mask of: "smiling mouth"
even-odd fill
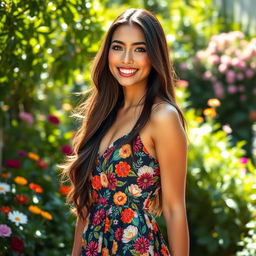
[[[134,75],[138,70],[139,69],[131,69],[117,68],[119,72],[120,75],[125,77],[129,77]]]

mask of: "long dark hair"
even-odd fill
[[[186,128],[186,123],[181,110],[176,103],[174,89],[174,72],[170,62],[168,48],[163,28],[153,13],[143,9],[128,9],[115,19],[106,34],[100,49],[93,61],[91,74],[92,74],[93,87],[87,100],[78,106],[75,111],[75,115],[81,117],[82,122],[73,139],[73,155],[67,157],[64,163],[57,166],[62,169],[62,182],[70,181],[71,185],[71,189],[66,198],[68,203],[72,202],[73,204],[71,211],[84,220],[88,215],[92,200],[89,189],[89,184],[93,168],[95,167],[100,141],[111,126],[115,120],[118,111],[124,101],[124,97],[122,87],[113,76],[109,69],[108,62],[108,54],[113,34],[117,27],[121,25],[137,25],[144,33],[148,55],[152,65],[152,68],[149,75],[146,93],[144,99],[144,105],[140,116],[132,130],[127,137],[123,140],[121,144],[128,143],[131,145],[133,140],[149,119],[153,104],[156,97],[160,97],[164,101],[172,105],[177,109],[182,121],[183,127]],[[162,211],[161,194],[161,189],[152,204],[152,210],[156,215],[160,215]]]

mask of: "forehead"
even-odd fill
[[[118,27],[117,28],[114,32],[112,37],[112,41],[115,40],[119,40],[124,42],[129,43],[140,41],[144,41],[145,43],[145,39],[143,31],[138,26],[134,25],[122,25]]]

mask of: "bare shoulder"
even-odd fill
[[[181,118],[178,111],[174,106],[167,102],[161,101],[163,102],[155,103],[153,106],[151,116],[151,122],[155,129],[156,128],[163,125],[168,127],[166,128],[170,128],[170,126],[175,125],[181,125],[182,127],[182,123]]]

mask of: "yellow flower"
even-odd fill
[[[197,121],[195,122],[202,123],[204,120],[204,118],[200,116],[197,116],[195,120]]]
[[[219,100],[216,98],[212,98],[207,101],[208,106],[213,107],[217,107],[221,105]]]
[[[52,220],[53,218],[51,214],[50,213],[45,211],[41,211],[40,213],[45,219]]]
[[[41,160],[40,159],[40,157],[36,154],[32,152],[28,152],[27,156],[31,159],[35,161]]]
[[[122,158],[126,158],[130,156],[131,154],[131,148],[130,144],[126,144],[122,146],[119,151],[119,156]]]
[[[20,185],[26,185],[28,182],[26,179],[20,176],[16,176],[16,179],[15,177],[14,182]]]
[[[29,211],[35,214],[40,214],[42,211],[40,208],[34,205],[30,205],[28,208]]]
[[[203,114],[206,116],[215,117],[216,115],[216,110],[213,108],[206,108],[205,110],[204,108]]]

